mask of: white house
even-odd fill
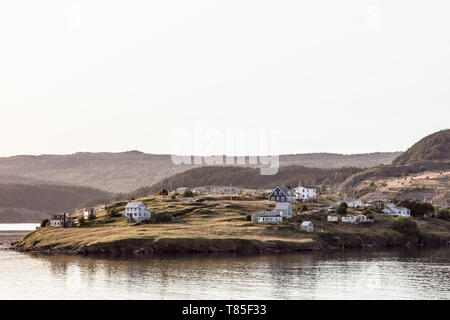
[[[140,221],[151,217],[151,212],[148,210],[143,202],[130,202],[126,205],[125,209],[125,213],[124,217],[126,220],[133,221]]]
[[[271,193],[269,196],[269,200],[271,201],[282,202],[293,202],[295,201],[295,197],[292,191],[289,187],[285,186],[277,186]]]
[[[71,227],[74,225],[74,221],[70,218],[68,217],[66,213],[62,213],[64,214],[57,215],[53,215],[51,219],[50,220],[50,225],[51,227],[66,228]]]
[[[95,216],[93,217],[96,217],[96,210],[93,208],[87,208],[89,209],[85,209],[83,213],[84,217],[84,219],[88,219],[88,218],[91,213]]]
[[[294,189],[295,194],[295,198],[298,200],[305,201],[316,199],[317,195],[316,194],[316,188],[310,187],[304,186],[306,187],[300,186]]]
[[[344,202],[346,203],[348,207],[355,208],[362,207],[363,205],[362,201],[357,199],[347,199],[349,200],[342,201],[340,202]]]
[[[347,216],[342,216],[341,221],[347,223],[355,223],[356,219],[356,216],[352,215],[345,215]]]
[[[274,211],[267,211],[265,212],[257,212],[253,215],[252,216],[251,220],[255,222],[264,223],[278,223],[276,224],[282,223],[283,217],[278,213]]]
[[[385,208],[384,207],[383,212],[391,216],[404,216],[408,217],[411,216],[411,212],[410,209],[402,207],[397,207],[395,204],[391,203],[386,203],[384,204]]]
[[[314,232],[314,230],[313,223],[310,221],[303,221],[301,225],[301,230],[303,231],[310,232]]]
[[[332,222],[338,222],[339,219],[338,216],[339,215],[333,214],[327,216],[327,221]]]
[[[292,218],[293,214],[292,215],[293,211],[292,208],[291,203],[287,202],[278,202],[275,207],[274,212],[278,213],[281,217],[288,219]]]

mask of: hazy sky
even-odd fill
[[[450,126],[450,1],[376,1],[222,0],[111,1],[19,0],[0,2],[0,155],[140,150],[151,153],[170,153],[172,149],[171,134],[178,129],[191,130],[197,120],[204,127],[225,131],[231,129],[277,129],[280,134],[279,152],[284,153],[329,152],[350,153],[404,150],[423,136]]]

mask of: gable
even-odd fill
[[[288,196],[280,187],[276,187],[272,192],[269,197],[276,196],[284,196],[287,200]]]

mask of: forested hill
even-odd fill
[[[111,192],[129,192],[143,186],[148,186],[173,175],[199,166],[197,165],[177,165],[172,162],[170,155],[164,155],[148,154],[137,151],[116,153],[79,153],[67,155],[48,155],[32,156],[28,155],[0,158],[0,183],[3,183],[1,177],[9,175],[8,181],[14,179],[20,183],[20,179],[29,179],[33,184],[37,181],[43,181],[49,184],[64,184],[91,187]],[[294,165],[318,168],[361,167],[367,168],[383,164],[389,164],[401,153],[396,152],[374,153],[346,155],[342,154],[320,153],[280,155],[280,166],[286,166]]]
[[[16,184],[0,184],[0,222],[39,222],[43,217],[47,217],[52,214],[63,212],[69,212],[86,204],[93,204],[97,198],[98,203],[106,202],[110,200],[112,195],[106,192],[91,188],[56,185],[38,185]]]
[[[319,186],[335,186],[341,183],[348,177],[360,171],[360,168],[343,168],[333,169],[311,168],[300,166],[293,166],[281,167],[276,175],[261,175],[259,169],[239,167],[210,166],[208,167],[195,168],[162,180],[152,186],[141,188],[132,193],[131,196],[140,196],[159,192],[161,188],[172,190],[178,187],[195,187],[216,185],[227,186],[231,185],[236,187],[245,188],[271,188],[278,185],[298,186],[299,184]]]

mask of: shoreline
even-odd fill
[[[108,243],[97,244],[75,248],[59,248],[43,246],[34,248],[18,246],[19,241],[11,243],[10,247],[4,249],[20,252],[29,252],[47,255],[69,255],[92,256],[165,256],[177,254],[191,255],[222,253],[230,253],[247,254],[251,255],[302,252],[346,250],[371,248],[369,249],[406,248],[436,248],[450,246],[450,240],[436,238],[424,239],[404,237],[403,241],[386,241],[386,239],[378,239],[383,241],[373,242],[345,243],[340,245],[332,244],[320,241],[313,241],[301,243],[290,241],[269,240],[265,241],[259,240],[237,239],[173,239],[167,238],[155,240],[151,239],[130,239]]]

